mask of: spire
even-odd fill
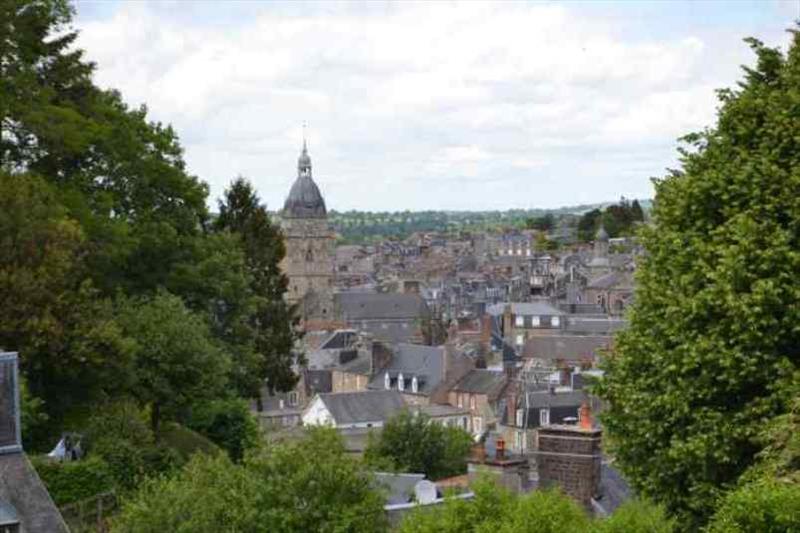
[[[301,154],[298,160],[298,177],[306,176],[310,178],[312,175],[312,169],[311,160],[308,152],[306,134],[306,129],[307,125],[305,121],[303,123],[303,142]]]

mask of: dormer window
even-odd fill
[[[531,317],[531,322],[533,327],[539,327],[541,322],[540,319],[541,318],[537,315],[535,315]]]
[[[555,316],[551,317],[551,323],[552,327],[559,327],[560,325],[560,317],[558,316]]]
[[[411,385],[413,394],[414,393],[418,393],[418,380],[416,376],[414,376],[413,375]]]
[[[517,327],[523,327],[524,325],[524,316],[518,315],[517,314],[515,321],[516,328]]]
[[[398,390],[403,391],[405,387],[404,378],[402,373],[401,372],[398,376]]]
[[[388,372],[386,372],[385,375],[384,381],[385,389],[389,390],[391,387],[391,380],[390,376]]]

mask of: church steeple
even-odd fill
[[[298,177],[312,177],[312,166],[310,157],[308,153],[307,144],[305,137],[303,143],[301,154],[298,159]]]

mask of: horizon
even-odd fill
[[[740,65],[754,62],[744,37],[755,36],[770,46],[786,47],[786,30],[800,14],[794,1],[677,3],[544,2],[505,4],[332,3],[188,2],[105,2],[78,0],[75,27],[81,33],[76,43],[97,66],[95,81],[103,87],[118,89],[130,106],[148,105],[150,120],[172,124],[181,140],[189,172],[209,184],[212,210],[227,184],[239,174],[249,178],[270,210],[279,210],[296,176],[296,162],[303,139],[302,124],[306,122],[315,178],[331,211],[503,211],[511,209],[553,210],[570,206],[616,202],[620,197],[650,199],[655,195],[650,180],[677,165],[677,137],[714,124],[715,89],[734,86],[741,77]]]

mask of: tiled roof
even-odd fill
[[[559,335],[555,336],[533,336],[526,341],[523,351],[523,358],[574,360],[594,359],[600,350],[608,348],[613,345],[613,337],[602,335]]]
[[[427,306],[422,298],[415,294],[391,293],[376,293],[342,292],[335,295],[336,301],[344,318],[350,320],[371,320],[417,318],[425,316],[428,312]]]
[[[401,372],[406,382],[405,392],[411,393],[410,380],[415,376],[421,378],[418,390],[418,394],[426,395],[431,393],[439,384],[443,378],[443,364],[444,348],[410,344],[398,344],[393,351],[390,364],[374,376],[368,385],[369,389],[385,389],[385,372],[389,372],[391,377],[397,377]]]
[[[474,369],[468,373],[457,383],[453,389],[454,391],[481,394],[485,394],[489,396],[495,396],[499,394],[507,383],[507,376],[502,372],[479,369]]]

